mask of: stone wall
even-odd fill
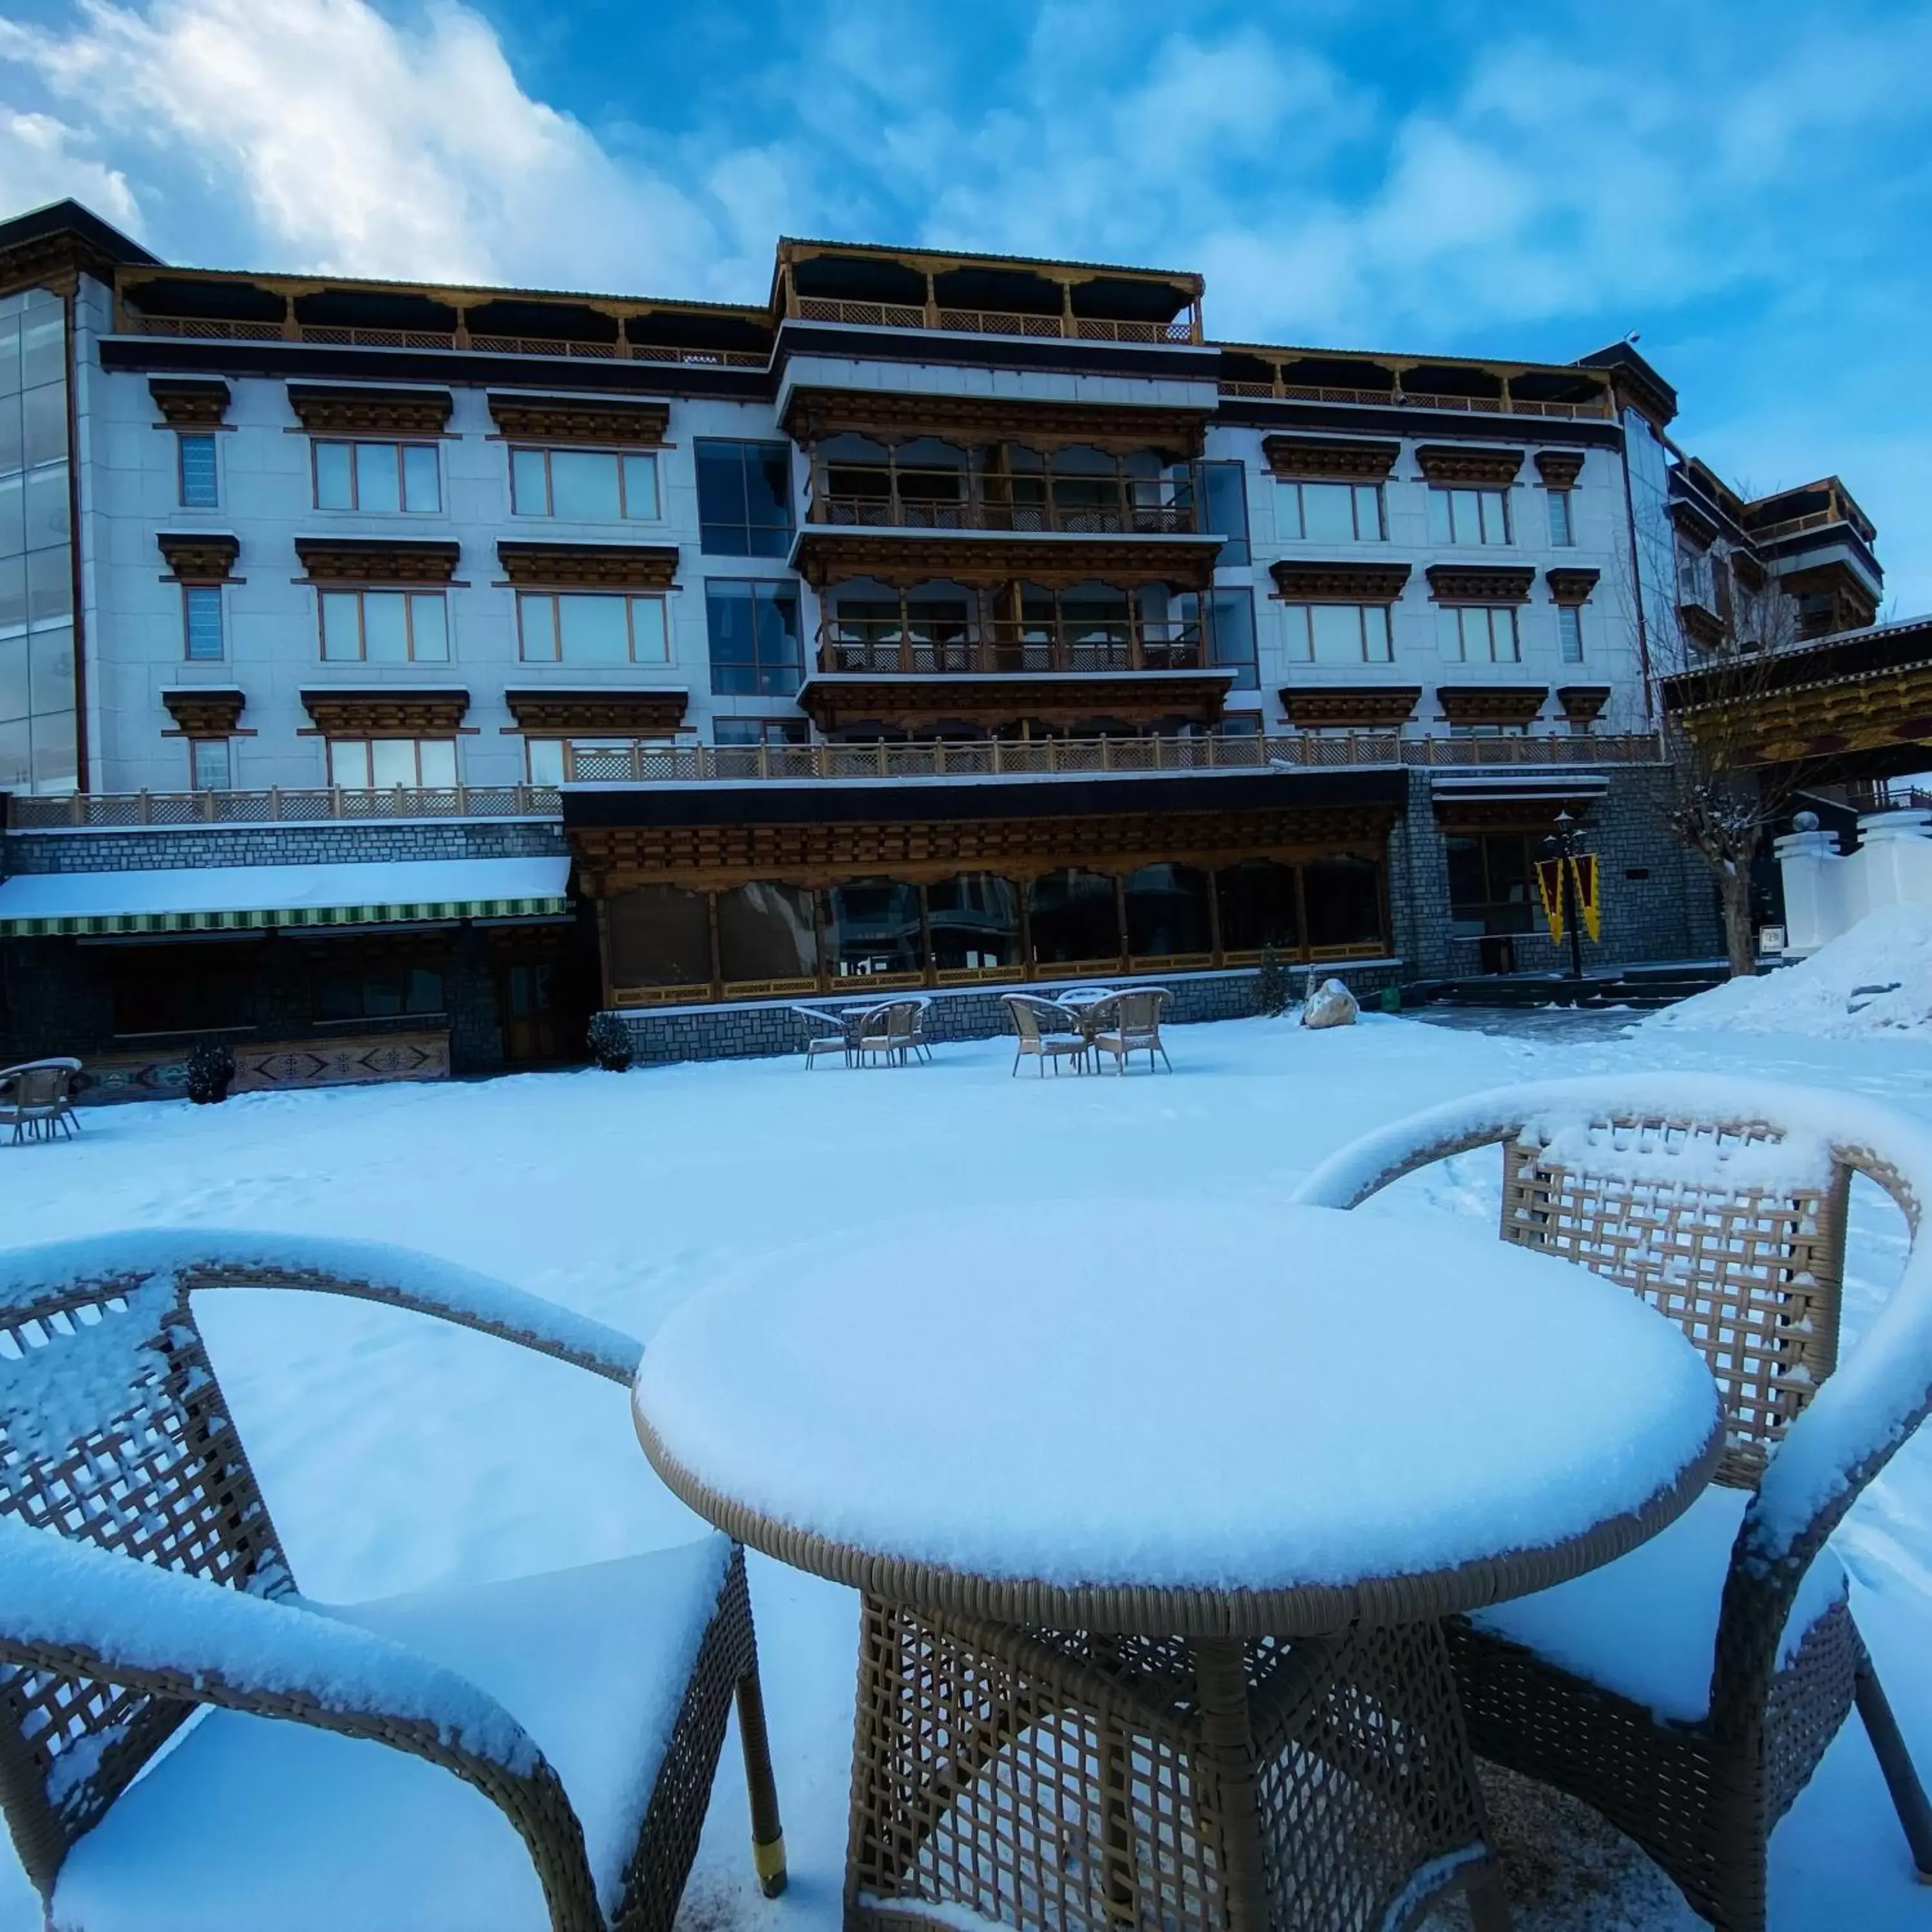
[[[0,837],[0,875],[272,865],[391,862],[567,855],[560,821],[544,818],[498,820],[406,820],[12,832]]]

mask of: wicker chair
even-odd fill
[[[1837,1362],[1846,1202],[1851,1174],[1864,1174],[1894,1198],[1916,1237],[1932,1186],[1932,1139],[1895,1114],[1840,1094],[1712,1078],[1559,1082],[1496,1091],[1403,1121],[1332,1156],[1297,1192],[1300,1202],[1350,1208],[1408,1172],[1473,1148],[1503,1146],[1502,1238],[1580,1262],[1637,1293],[1682,1327],[1709,1363],[1729,1412],[1727,1449],[1714,1486],[1670,1531],[1615,1563],[1553,1589],[1452,1622],[1451,1645],[1474,1748],[1484,1756],[1580,1797],[1648,1850],[1702,1917],[1728,1932],[1760,1932],[1766,1922],[1767,1841],[1855,1703],[1869,1733],[1920,1876],[1932,1880],[1932,1813],[1848,1607],[1843,1570],[1826,1545],[1844,1513],[1932,1407],[1932,1242],[1916,1242],[1900,1286],[1844,1364]]]
[[[1013,1021],[1018,1039],[1012,1072],[1016,1076],[1022,1058],[1035,1057],[1041,1077],[1050,1064],[1056,1076],[1062,1060],[1071,1060],[1076,1071],[1084,1071],[1090,1050],[1089,1042],[1076,1015],[1055,1003],[1028,994],[1008,994],[1000,996]]]
[[[74,1138],[79,1129],[70,1097],[73,1078],[81,1071],[82,1062],[74,1058],[50,1058],[0,1070],[0,1126],[10,1125],[14,1144],[24,1138],[54,1138],[57,1130]]]
[[[1172,1069],[1160,1036],[1160,1010],[1171,995],[1166,988],[1148,988],[1113,995],[1098,1005],[1089,1015],[1090,1036],[1097,1063],[1100,1053],[1112,1055],[1117,1073],[1124,1073],[1133,1053],[1148,1052],[1150,1072],[1154,1070],[1156,1054],[1171,1072]]]
[[[854,1033],[842,1018],[806,1005],[795,1004],[790,1008],[813,1029],[808,1035],[804,1050],[808,1070],[814,1064],[817,1057],[836,1053],[842,1056],[848,1066],[854,1063]]]
[[[721,1536],[646,1556],[466,1590],[325,1610],[302,1599],[197,1329],[190,1292],[251,1286],[341,1293],[443,1318],[628,1384],[640,1352],[631,1339],[509,1288],[418,1258],[356,1244],[160,1232],[22,1250],[0,1258],[0,1803],[22,1862],[62,1932],[175,1926],[488,1925],[567,1932],[668,1932],[692,1860],[734,1694],[750,1784],[756,1865],[768,1894],[783,1888],[784,1860],[741,1552]]]

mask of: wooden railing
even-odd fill
[[[1158,622],[1132,616],[1113,622],[984,621],[969,626],[841,617],[835,613],[820,628],[819,670],[828,674],[879,673],[931,675],[981,674],[1034,674],[1202,669],[1211,658],[1198,622]]]
[[[1608,418],[1613,414],[1608,400],[1568,402],[1524,398],[1510,395],[1490,397],[1447,394],[1404,389],[1399,383],[1388,390],[1288,383],[1283,380],[1228,380],[1218,381],[1217,389],[1221,396],[1348,404],[1352,406],[1426,409],[1480,413],[1523,415],[1564,420]]]
[[[128,315],[124,320],[133,332],[199,340],[282,340],[362,347],[424,349],[607,360],[626,359],[680,364],[765,369],[770,358],[764,352],[686,348],[616,340],[590,340],[476,333],[302,323]]]
[[[840,463],[814,465],[806,518],[810,525],[1090,535],[1189,535],[1199,530],[1195,488],[1190,478],[1042,472],[993,474],[936,466]]]
[[[312,823],[422,818],[496,818],[554,816],[559,810],[558,794],[553,786],[512,785],[394,788],[367,790],[337,788],[202,790],[190,792],[77,793],[53,796],[11,796],[8,801],[8,827],[14,831],[274,823]]]
[[[800,320],[898,329],[935,329],[945,332],[1156,344],[1188,344],[1199,340],[1191,315],[1163,322],[1078,316],[1060,313],[1026,313],[916,304],[899,304],[801,296],[795,298],[790,312]]]

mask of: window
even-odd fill
[[[713,722],[714,742],[719,747],[781,744],[802,745],[809,742],[808,723],[804,718],[717,718]]]
[[[391,963],[317,966],[310,986],[312,1017],[318,1024],[441,1014],[446,1010],[442,972],[436,964],[404,960]]]
[[[596,664],[668,662],[669,652],[664,600],[662,597],[596,594],[523,592],[518,599],[520,655],[525,661]]]
[[[1216,667],[1235,670],[1233,688],[1258,688],[1258,675],[1252,591],[1242,588],[1214,592],[1211,598],[1213,662]]]
[[[1246,465],[1238,461],[1209,461],[1199,465],[1204,531],[1225,539],[1216,560],[1218,565],[1246,566],[1251,560],[1246,489]]]
[[[1679,547],[1676,556],[1678,603],[1715,609],[1714,595],[1711,587],[1713,574],[1712,560],[1708,552],[1687,545]]]
[[[1430,540],[1437,544],[1500,545],[1510,542],[1508,492],[1504,490],[1437,488],[1430,491],[1429,506]]]
[[[1561,659],[1565,663],[1581,664],[1584,658],[1580,606],[1572,604],[1558,605],[1557,613]]]
[[[1529,835],[1517,832],[1450,836],[1444,841],[1453,931],[1459,936],[1528,933],[1533,928],[1534,866]]]
[[[933,964],[941,973],[982,971],[1016,967],[1020,958],[1019,896],[1013,884],[1003,877],[988,873],[970,873],[932,883],[927,888],[928,928]]]
[[[382,662],[446,662],[449,656],[446,603],[442,592],[367,591],[323,592],[320,597],[322,658],[325,661]]]
[[[1380,868],[1369,859],[1341,856],[1311,861],[1302,868],[1307,944],[1317,958],[1324,950],[1362,951],[1385,947]]]
[[[802,676],[796,588],[784,580],[710,580],[705,586],[712,690],[717,694],[789,698],[796,691]]]
[[[1030,881],[1027,887],[1027,905],[1034,957],[1037,964],[1062,964],[1071,962],[1119,962],[1123,952],[1123,939],[1113,876],[1076,868],[1043,875]]]
[[[1438,610],[1438,639],[1442,657],[1454,662],[1518,662],[1520,656],[1516,612],[1514,606],[1454,606]]]
[[[380,512],[435,513],[441,508],[438,458],[435,444],[316,440],[313,443],[316,506],[319,508]]]
[[[615,987],[625,989],[663,986],[706,987],[713,977],[709,904],[706,895],[672,885],[652,885],[616,894],[604,902],[610,976]]]
[[[196,739],[190,741],[190,788],[195,791],[229,790],[232,788],[232,765],[231,741],[225,738]]]
[[[827,972],[834,977],[920,972],[924,966],[920,896],[918,886],[884,878],[851,880],[830,887],[823,896],[824,952]]]
[[[114,1032],[122,1036],[249,1030],[256,1022],[257,947],[248,943],[197,940],[164,945],[113,947],[111,957]]]
[[[1306,662],[1347,664],[1392,662],[1392,647],[1389,607],[1383,605],[1292,604],[1283,606],[1287,652],[1291,659]]]
[[[220,662],[224,656],[222,593],[218,585],[193,585],[183,588],[184,656],[188,662]]]
[[[458,783],[456,746],[454,740],[420,740],[385,738],[370,740],[332,740],[328,746],[331,784],[344,789],[363,790],[406,787],[452,788]]]
[[[216,436],[206,433],[182,433],[177,434],[178,498],[181,506],[188,508],[216,508],[219,502]]]
[[[1554,547],[1571,547],[1575,544],[1571,492],[1566,489],[1550,489],[1547,493],[1550,544]]]
[[[514,514],[582,521],[655,520],[660,515],[657,464],[655,454],[579,450],[518,448],[511,452],[512,506]]]
[[[702,550],[716,555],[782,556],[788,549],[794,524],[789,445],[700,439],[694,446]]]
[[[1277,538],[1284,542],[1303,541],[1331,542],[1377,542],[1385,540],[1386,530],[1382,489],[1380,484],[1286,482],[1276,483]]]

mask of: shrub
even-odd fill
[[[186,1090],[190,1100],[198,1106],[224,1102],[237,1069],[234,1055],[228,1046],[218,1042],[202,1041],[190,1054],[186,1066]]]
[[[588,1049],[598,1065],[606,1070],[620,1072],[628,1070],[633,1063],[635,1048],[628,1024],[614,1012],[599,1012],[591,1018],[586,1037]]]
[[[1285,1012],[1291,998],[1288,976],[1271,946],[1264,946],[1262,951],[1256,979],[1256,994],[1258,1011],[1264,1016],[1278,1016]]]

